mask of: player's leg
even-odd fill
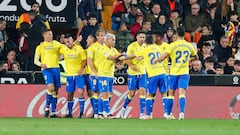
[[[146,99],[146,94],[147,82],[147,78],[146,74],[142,74],[144,75],[139,75],[138,78],[138,82],[137,86],[139,89],[139,99],[140,115],[140,119],[144,119],[145,115]]]
[[[147,90],[146,94],[147,92],[146,97],[146,118],[144,119],[152,119],[153,102],[153,96],[156,95],[156,92],[158,84],[158,76],[156,76],[148,78],[147,88],[146,92]]]
[[[78,95],[78,100],[79,104],[80,112],[78,117],[81,118],[83,118],[84,112],[85,99],[84,96],[84,78],[81,74],[81,76],[76,76],[76,83]]]
[[[46,85],[47,83],[47,90],[48,88],[46,95],[46,101],[45,112],[44,117],[49,117],[50,104],[52,103],[52,93],[53,93],[55,88],[54,86],[54,82],[53,75],[52,77],[50,70],[48,69],[46,69],[42,71],[43,77],[44,75],[45,83]]]
[[[103,77],[100,81],[100,85],[99,85],[101,90],[103,102],[103,108],[105,109],[103,109],[106,113],[107,118],[112,119],[113,117],[112,113],[111,115],[110,113],[110,109],[109,94],[110,90],[111,92],[110,88],[112,84],[110,78]]]
[[[56,115],[57,102],[58,94],[58,90],[61,86],[60,77],[60,69],[58,68],[52,68],[51,71],[54,81],[54,86],[55,88],[53,93],[52,94],[52,104],[51,102],[52,106],[52,110],[51,114],[52,113],[50,117],[54,118],[58,118],[59,116]]]
[[[170,84],[169,83],[170,88],[168,92],[168,96],[167,107],[167,119],[170,119],[170,116],[172,112],[172,110],[174,103],[174,98],[175,92],[177,88],[178,82],[178,76],[172,76],[172,74],[169,78]]]
[[[113,86],[114,82],[113,78],[108,78],[108,84],[109,90],[108,94],[109,100],[109,104],[111,104],[111,100],[113,95]]]
[[[168,88],[167,83],[167,79],[166,75],[160,75],[159,77],[159,81],[158,85],[161,95],[162,99],[162,103],[164,111],[164,117],[168,116],[167,115],[167,104],[168,100],[167,95]]]
[[[121,114],[121,118],[126,118],[125,114],[126,110],[126,109],[128,105],[131,101],[135,94],[137,87],[137,77],[134,75],[128,75],[128,94],[125,100],[123,105]]]
[[[75,89],[75,81],[73,76],[68,76],[67,79],[66,86],[66,90],[68,94],[68,115],[65,116],[65,118],[70,118],[74,117],[72,115],[72,110],[74,109],[72,109],[74,104],[74,100],[73,100]]]
[[[190,81],[190,76],[188,75],[181,75],[179,79],[178,85],[179,93],[179,103],[180,107],[179,120],[183,120],[184,118],[185,109],[186,105],[186,90],[188,89],[189,79]]]
[[[95,76],[90,76],[90,88],[93,93],[92,99],[93,105],[94,114],[94,118],[98,118],[98,106],[99,92],[97,85],[98,85],[97,82],[97,80]]]
[[[87,92],[88,97],[90,100],[91,105],[93,110],[94,110],[94,106],[93,108],[94,105],[93,98],[93,92],[91,91],[90,80],[90,76],[87,74],[85,74],[84,77],[84,85]],[[93,115],[89,118],[93,118],[94,117],[94,113]]]

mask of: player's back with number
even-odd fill
[[[170,73],[172,75],[178,75],[189,74],[189,61],[191,56],[195,56],[196,54],[196,50],[195,52],[194,48],[191,43],[188,42],[184,40],[180,39],[176,41],[172,43],[171,43],[167,50],[167,51],[170,55],[172,62]]]
[[[146,47],[143,51],[144,52],[138,52],[141,53],[136,55],[139,56],[143,55],[144,59],[145,68],[146,68],[148,75],[148,77],[157,76],[155,75],[165,74],[164,67],[163,69],[163,64],[161,63],[153,64],[153,61],[157,58],[161,56],[163,52],[161,52],[161,50],[158,45],[152,44],[154,45],[150,45]]]

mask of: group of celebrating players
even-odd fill
[[[147,36],[143,31],[139,31],[136,37],[136,41],[129,45],[126,53],[120,53],[114,48],[115,42],[115,35],[108,33],[101,29],[96,32],[96,36],[92,35],[88,36],[87,41],[87,49],[85,50],[79,45],[80,37],[75,42],[71,35],[65,35],[65,45],[53,40],[53,35],[51,30],[47,30],[43,32],[44,41],[36,48],[34,63],[42,68],[43,75],[48,88],[46,96],[45,117],[56,118],[60,117],[56,113],[58,90],[61,87],[60,80],[59,56],[62,55],[66,63],[67,82],[66,86],[66,90],[68,94],[68,115],[64,116],[67,118],[73,118],[72,111],[73,113],[74,95],[75,90],[78,95],[78,100],[80,108],[79,118],[83,118],[84,114],[84,107],[85,101],[83,92],[86,85],[89,98],[94,111],[93,118],[100,119],[106,118],[110,119],[114,118],[114,115],[110,113],[110,103],[112,95],[113,81],[116,61],[124,61],[128,66],[128,94],[122,107],[121,118],[125,118],[127,117],[125,113],[128,105],[133,98],[137,90],[139,91],[140,119],[152,119],[152,112],[156,94],[158,87],[161,94],[164,111],[164,117],[167,119],[174,119],[172,112],[175,91],[179,89],[179,105],[180,107],[179,120],[184,119],[184,115],[186,103],[186,96],[185,96],[189,81],[189,61],[192,59],[199,59],[192,45],[184,40],[185,29],[180,27],[177,31],[178,40],[170,44],[170,45],[162,41],[163,34],[159,31],[155,31],[151,36]],[[169,67],[169,62],[171,63],[171,67]]]

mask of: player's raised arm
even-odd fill
[[[169,53],[165,52],[162,56],[157,59],[153,61],[153,64],[156,64],[157,62],[161,62],[167,58],[169,57]]]

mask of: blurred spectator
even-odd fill
[[[4,19],[0,19],[0,60],[4,60],[4,59],[6,56],[6,49],[5,45],[6,39],[6,34],[5,30],[6,26],[6,21]]]
[[[220,40],[220,44],[215,46],[214,51],[213,51],[216,56],[217,56],[218,60],[218,64],[225,66],[225,64],[227,60],[232,54],[232,48],[228,46],[229,42],[229,41],[228,37],[224,36],[222,36]]]
[[[197,45],[197,46],[199,49],[202,48],[204,42],[205,44],[206,42],[210,44],[211,45],[211,49],[214,49],[215,45],[215,41],[213,36],[212,35],[211,26],[207,25],[203,25],[202,28],[202,34],[200,39]]]
[[[234,66],[235,58],[232,54],[231,58],[230,56],[226,62],[226,64],[224,68],[224,74],[232,74],[234,70]]]
[[[235,75],[240,75],[240,60],[235,60],[234,65],[234,70],[232,74]]]
[[[150,30],[152,30],[151,26],[152,28],[151,23],[150,21],[143,21],[142,29],[140,29],[146,33],[146,36],[151,35],[152,35],[152,31]]]
[[[181,4],[176,0],[167,0],[167,1],[166,5],[165,3],[163,7],[166,14],[165,14],[167,18],[171,18],[172,16],[172,11],[178,11],[178,12],[181,18],[183,14],[183,8]]]
[[[64,44],[65,34],[64,33],[60,33],[60,34],[56,36],[56,40],[63,44]]]
[[[216,75],[223,75],[224,73],[224,67],[221,65],[217,64],[215,67],[215,71]]]
[[[14,50],[10,50],[8,53],[7,57],[8,69],[9,71],[11,68],[11,64],[15,62],[16,62],[16,51]]]
[[[11,66],[10,70],[16,72],[22,71],[21,70],[20,66],[18,62],[13,62],[12,64],[11,62]]]
[[[215,70],[214,67],[215,61],[213,57],[207,57],[204,62],[205,72],[208,74],[215,74]]]
[[[151,0],[142,0],[142,2],[139,2],[137,5],[138,9],[139,8],[145,17],[146,14],[149,14],[151,11],[152,4]]]
[[[179,16],[179,12],[177,10],[173,10],[171,13],[171,15],[170,20],[173,25],[173,29],[176,30],[177,30],[178,27],[182,27],[183,25],[183,21],[181,17]]]
[[[215,5],[217,6],[218,4],[218,0],[207,0],[206,9],[203,10],[208,14],[210,14],[210,10],[214,4]]]
[[[130,32],[134,38],[135,38],[138,31],[142,29],[143,19],[144,19],[142,15],[138,15],[137,17],[136,15],[136,21],[132,26],[131,24],[130,31]]]
[[[149,13],[145,16],[145,20],[152,22],[150,23],[158,22],[158,20],[159,16],[162,11],[160,5],[155,3],[154,5],[153,3],[153,6],[151,10],[151,13]]]
[[[168,27],[167,31],[164,35],[163,40],[164,42],[171,43],[172,41],[172,36],[174,35],[174,31],[172,27]]]
[[[213,35],[215,36],[215,40],[219,42],[220,39],[222,35],[224,35],[225,31],[224,33],[224,27],[227,23],[230,18],[229,19],[229,15],[230,11],[236,11],[236,5],[235,5],[233,0],[221,0],[221,2],[217,7],[215,16],[215,20],[213,21],[215,21],[213,31]]]
[[[186,40],[190,42],[195,42],[197,43],[199,41],[200,37],[199,35],[202,30],[202,27],[201,26],[207,23],[206,18],[206,16],[205,15],[200,13],[200,8],[199,4],[196,3],[191,5],[191,13],[185,16],[185,25],[186,31],[188,35],[185,36],[187,36]]]
[[[177,40],[178,39],[176,31],[174,31],[172,38],[170,43],[171,43]]]
[[[233,41],[233,46],[231,47],[237,48],[238,43],[240,43],[240,32],[236,34]]]
[[[160,14],[162,15],[159,15],[158,21],[153,23],[152,25],[152,29],[159,31],[161,31],[165,34],[166,33],[168,28],[171,27],[172,27],[172,25],[169,20],[168,20],[164,14]]]
[[[103,8],[102,5],[102,0],[80,0],[79,4],[78,5],[78,16],[81,20],[81,21],[77,34],[78,36],[81,32],[83,27],[87,25],[91,14],[95,14],[97,19],[98,24],[99,22],[99,26],[101,29],[103,25],[102,24],[102,16],[101,12]]]
[[[36,11],[38,15],[36,16],[34,20],[32,20],[32,24],[29,30],[28,38],[29,44],[30,55],[29,60],[29,70],[35,71],[39,71],[40,69],[40,67],[36,66],[33,62],[34,60],[35,50],[37,46],[41,43],[43,39],[42,38],[42,32],[48,29],[50,29],[50,26],[45,16],[41,14],[40,13],[40,4],[36,2],[35,1],[32,5],[32,10]]]
[[[240,43],[239,41],[236,47],[236,51],[235,55],[234,55],[236,60],[240,60]]]
[[[5,74],[6,74],[8,70],[8,66],[7,62],[3,61],[0,61],[0,75]]]
[[[206,73],[203,68],[202,65],[201,61],[199,60],[195,60],[193,61],[192,62],[192,67],[189,72],[191,74],[206,74]]]
[[[113,10],[112,17],[111,15],[112,21],[112,30],[116,31],[119,27],[120,26],[121,18],[123,15],[124,17],[126,13],[127,14],[130,10],[131,4],[131,0],[122,0],[124,1],[115,6],[115,8]]]
[[[120,73],[127,73],[127,67],[124,65],[122,61],[118,61],[115,66],[115,72]]]
[[[22,55],[22,60],[24,61],[20,61],[24,63],[22,64],[23,70],[28,71],[29,69],[29,63],[30,59],[29,58],[30,54],[29,45],[28,36],[30,25],[26,22],[22,22],[24,23],[21,23],[19,31],[20,36],[18,40],[18,46],[19,44],[18,49],[19,51]]]
[[[116,49],[126,51],[126,50],[128,46],[134,39],[132,35],[130,33],[127,27],[127,25],[124,21],[120,26],[120,27],[116,34],[115,33],[116,37],[116,46],[115,44]]]
[[[89,23],[83,27],[81,32],[80,35],[82,35],[82,39],[81,44],[84,49],[86,48],[86,41],[88,36],[91,35],[95,35],[96,31],[98,30],[97,19],[95,15],[93,14],[92,13],[89,17],[88,23],[89,21]]]
[[[199,52],[198,51],[199,60],[203,62],[201,63],[204,63],[204,60],[208,57],[213,57],[213,52],[212,52],[210,43],[206,42],[204,43],[203,44],[203,45]]]
[[[208,7],[208,8],[206,12],[207,20],[207,24],[209,24],[212,28],[213,30],[215,28],[214,24],[216,23],[215,20],[215,15],[217,7],[218,4],[216,3],[212,4]]]
[[[232,46],[234,37],[237,32],[238,34],[240,24],[238,20],[238,16],[236,11],[232,11],[229,13],[230,19],[226,25],[224,25],[225,35],[228,36],[229,40],[229,46]]]
[[[200,7],[200,9],[204,9],[205,8],[201,5],[203,5],[202,1],[207,1],[205,0],[180,0],[182,5],[183,5],[183,16],[185,16],[191,13],[191,7],[192,5],[197,3]]]
[[[139,9],[134,5],[133,4],[130,8],[129,14],[125,14],[125,15],[121,17],[121,23],[123,21],[128,23],[129,25],[133,25],[135,23],[137,15],[138,15],[139,11],[138,12]]]
[[[19,19],[16,24],[16,29],[20,29],[21,28],[21,24],[24,23],[28,23],[26,24],[32,25],[32,21],[35,19],[38,14],[37,12],[38,10],[36,12],[36,8],[32,8],[36,6],[32,6],[31,10],[27,12],[22,14],[19,18]],[[49,23],[47,22],[45,22],[49,27],[50,29]]]

